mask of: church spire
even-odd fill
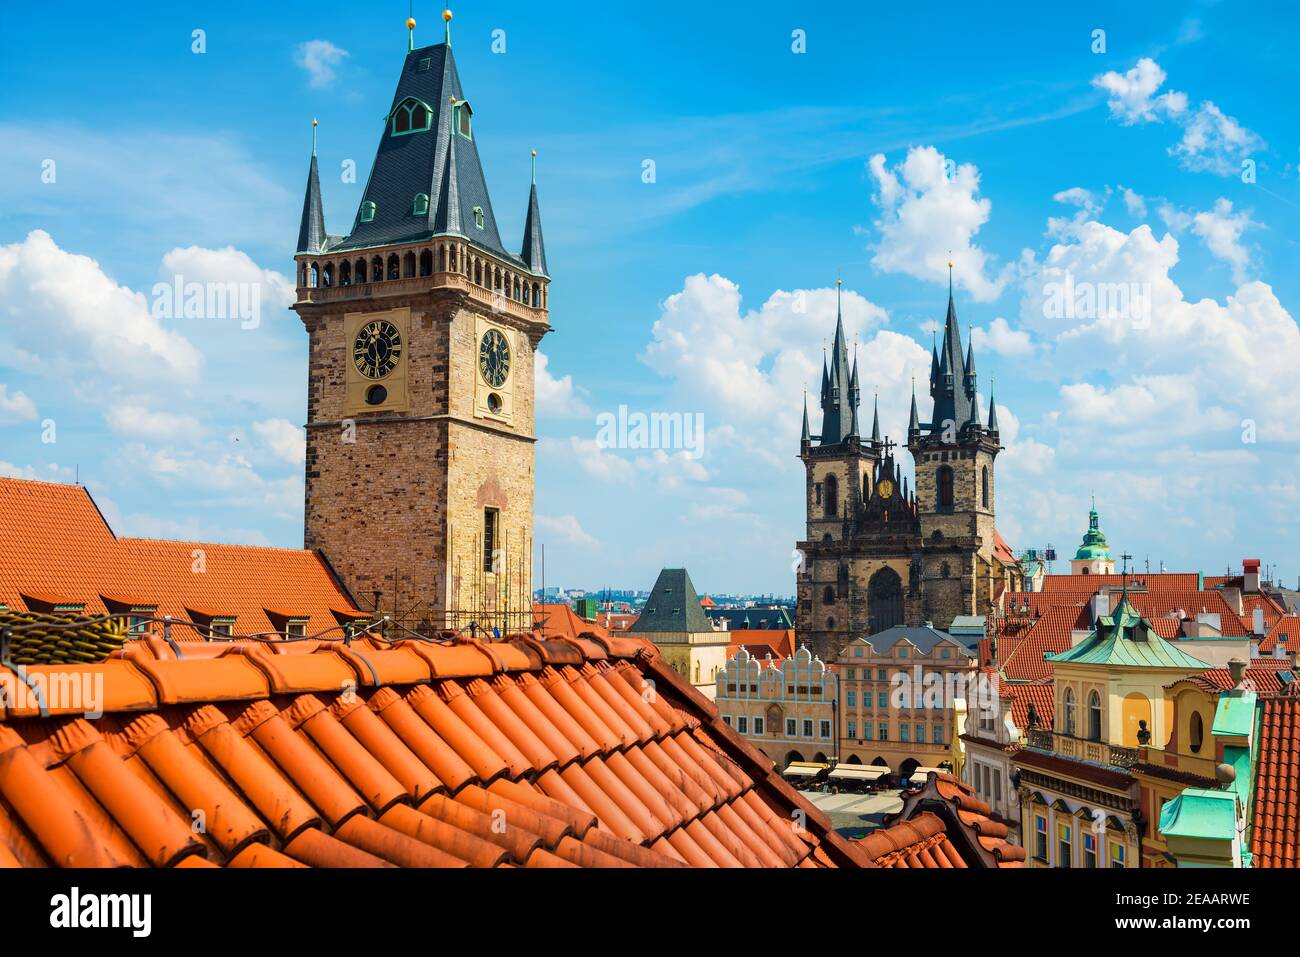
[[[297,253],[315,253],[321,251],[327,238],[325,230],[317,160],[316,132],[319,121],[312,119],[312,150],[297,247]]]
[[[834,338],[829,359],[829,372],[824,372],[823,417],[821,435],[821,445],[840,445],[848,436],[856,434],[856,382],[850,367],[842,314],[842,279],[837,281],[837,320]]]
[[[532,153],[532,179],[522,247],[521,257],[532,273],[536,275],[548,275],[542,233],[542,228],[537,195],[536,176],[536,149]]]
[[[909,433],[918,432],[920,428],[918,411],[916,399],[915,377],[913,376],[910,414],[909,423]]]
[[[807,402],[807,393],[805,389],[803,400],[803,415],[802,424],[801,443],[806,445],[811,441]]]
[[[996,403],[993,394],[992,380],[990,386],[989,412],[988,421],[988,431],[993,432],[999,432]]]
[[[873,422],[871,440],[874,445],[879,446],[882,441],[879,418],[878,403],[878,394],[874,398]]]

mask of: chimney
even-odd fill
[[[1104,590],[1100,590],[1091,597],[1090,602],[1090,613],[1091,621],[1094,625],[1100,617],[1109,613],[1110,609],[1110,597]]]
[[[1265,635],[1265,622],[1263,609],[1259,607],[1255,607],[1252,613],[1252,634],[1257,635]]]
[[[1243,559],[1243,589],[1247,594],[1258,593],[1259,589],[1260,577],[1259,571],[1261,562],[1257,559]]]
[[[1229,694],[1235,697],[1239,697],[1246,692],[1242,687],[1248,663],[1240,658],[1235,657],[1229,660],[1228,665],[1231,679],[1233,683],[1233,687]]]

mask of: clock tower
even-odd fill
[[[417,49],[412,37],[383,126],[375,159],[348,235],[326,233],[314,140],[295,260],[297,311],[309,336],[305,521],[305,546],[322,552],[361,608],[375,607],[409,628],[430,632],[456,630],[478,635],[523,630],[531,625],[534,451],[534,351],[548,330],[549,284],[534,172],[519,252],[508,251],[499,234],[477,148],[479,120],[461,85],[450,44],[450,12],[445,12],[446,40]]]

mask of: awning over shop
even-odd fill
[[[919,781],[925,779],[931,771],[938,773],[949,773],[942,769],[933,767],[918,767],[911,771],[910,780],[915,781]]]
[[[826,764],[806,762],[792,762],[787,767],[783,773],[788,776],[805,777],[815,777],[830,766]]]
[[[876,780],[889,773],[888,768],[848,765],[839,765],[828,774],[830,779],[842,779],[872,781]]]

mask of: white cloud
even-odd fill
[[[1239,241],[1242,235],[1247,229],[1260,226],[1250,216],[1248,210],[1233,214],[1233,204],[1225,198],[1219,198],[1212,210],[1199,212],[1193,218],[1192,230],[1202,239],[1212,255],[1230,264],[1235,282],[1240,284],[1246,281],[1249,262],[1249,253]]]
[[[900,272],[926,281],[947,282],[949,261],[953,262],[952,278],[978,301],[992,301],[1000,294],[1009,276],[1005,270],[999,275],[985,275],[993,269],[992,257],[973,242],[976,235],[989,218],[992,201],[977,196],[980,184],[979,171],[973,163],[957,165],[932,146],[911,148],[903,161],[890,169],[883,154],[872,155],[867,166],[878,190],[872,197],[881,215],[874,223],[880,238],[873,247],[872,265],[886,272]]]
[[[191,416],[151,410],[137,403],[122,403],[110,406],[105,412],[105,419],[113,431],[127,436],[150,439],[198,438],[202,433],[202,427],[198,420]]]
[[[1122,193],[1126,208],[1130,216],[1136,219],[1145,219],[1147,215],[1147,209],[1144,197],[1129,188],[1121,187]]]
[[[19,422],[34,420],[37,416],[37,409],[35,403],[25,394],[21,391],[15,390],[11,395],[6,384],[0,382],[0,424],[11,424]]]
[[[284,419],[274,418],[253,423],[252,428],[263,444],[276,458],[291,464],[300,465],[305,461],[305,437],[303,429]]]
[[[233,290],[234,294],[211,298],[215,308],[208,314],[206,295],[204,320],[248,320],[241,312],[240,306],[253,305],[258,311],[258,325],[262,309],[285,310],[296,301],[296,292],[293,279],[275,271],[261,268],[245,253],[231,246],[218,249],[191,246],[172,248],[162,259],[160,272],[163,282],[159,288],[169,284],[174,288],[177,280],[185,284],[198,283],[207,289]],[[245,328],[256,328],[251,321]]]
[[[1152,98],[1166,78],[1166,72],[1153,60],[1144,56],[1133,68],[1122,74],[1112,70],[1094,78],[1092,84],[1109,93],[1108,106],[1112,115],[1126,125],[1162,120],[1166,116],[1177,116],[1187,109],[1187,95],[1173,90]]]
[[[797,448],[804,391],[808,392],[814,433],[819,425],[818,403],[824,346],[834,334],[837,310],[835,289],[776,291],[757,309],[743,310],[740,287],[722,276],[699,274],[685,278],[682,290],[665,299],[642,358],[652,369],[673,381],[672,401],[680,408],[703,413],[709,435],[727,427],[746,437],[745,446],[780,450]],[[882,328],[889,320],[883,309],[848,289],[841,300],[848,348],[852,354],[856,338],[864,416],[869,415],[872,394],[880,390],[882,425],[897,437],[906,426],[912,376],[928,376],[930,353],[908,336]],[[794,463],[787,457],[779,467],[792,468]]]
[[[998,316],[993,319],[986,330],[977,326],[971,330],[977,352],[981,352],[986,350],[1008,357],[1021,357],[1033,354],[1033,347],[1029,334],[1021,329],[1013,329],[1004,317]]]
[[[337,78],[335,69],[350,53],[327,40],[315,39],[298,44],[295,53],[295,63],[309,73],[309,83],[312,88],[326,88]]]
[[[1241,170],[1242,161],[1267,146],[1262,138],[1223,112],[1211,101],[1205,100],[1194,110],[1189,110],[1187,94],[1175,91],[1153,96],[1166,79],[1165,71],[1152,59],[1143,57],[1132,69],[1123,74],[1112,71],[1093,78],[1093,85],[1110,93],[1108,104],[1111,113],[1125,125],[1171,120],[1183,127],[1183,137],[1169,151],[1187,170],[1212,172],[1222,176],[1237,175]]]
[[[1186,124],[1182,140],[1170,149],[1170,153],[1178,157],[1184,168],[1195,171],[1209,171],[1224,176],[1240,174],[1243,160],[1267,146],[1260,136],[1241,125],[1235,118],[1226,115],[1212,102],[1205,100]]]
[[[540,443],[542,450],[551,454],[566,457],[572,456],[572,460],[588,475],[599,480],[609,482],[627,482],[632,480],[635,474],[635,468],[628,460],[612,452],[603,449],[594,438],[588,439],[572,436],[564,443],[549,439],[543,439]]]
[[[571,375],[556,377],[549,371],[549,357],[539,349],[535,353],[535,394],[538,418],[580,418],[590,416],[591,411],[579,395]]]
[[[36,229],[21,242],[0,247],[0,300],[5,322],[0,337],[18,339],[31,352],[42,370],[58,374],[74,374],[90,370],[109,378],[131,383],[142,377],[180,380],[197,378],[202,365],[202,356],[186,337],[165,327],[153,314],[144,295],[114,282],[93,259],[61,250],[48,233]]]
[[[549,535],[568,544],[589,546],[597,544],[597,540],[585,531],[576,517],[571,514],[552,516],[537,514],[535,520],[539,539]]]

